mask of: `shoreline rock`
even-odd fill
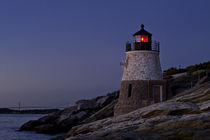
[[[210,83],[208,83],[204,86],[195,91],[189,94],[185,95],[163,102],[155,104],[142,108],[136,110],[127,114],[122,115],[92,122],[72,127],[66,135],[59,139],[72,140],[80,140],[85,139],[90,140],[101,140],[116,139],[123,140],[128,139],[141,140],[148,140],[155,139],[153,140],[168,139],[173,140],[177,139],[182,140],[189,140],[193,139],[200,140],[206,140],[210,138],[210,113],[209,108],[210,104],[209,100],[210,96]],[[195,100],[194,96],[197,96],[196,100]],[[187,98],[187,102],[185,102]]]
[[[20,127],[19,131],[34,131],[38,133],[51,134],[55,134],[63,132],[67,132],[71,127],[82,124],[88,122],[97,120],[112,116],[113,116],[113,109],[112,107],[114,106],[113,102],[117,100],[119,95],[119,91],[115,91],[115,92],[107,94],[106,96],[101,96],[88,100],[81,100],[76,102],[76,106],[74,106],[52,113],[37,120],[33,120],[28,122],[24,124]],[[92,115],[96,113],[98,115],[92,116]],[[100,109],[102,113],[98,112]],[[104,109],[105,112],[103,112],[103,107]],[[89,116],[91,118],[88,120]],[[110,108],[110,104],[112,105]]]

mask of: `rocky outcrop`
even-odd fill
[[[97,121],[95,120],[103,119],[107,117],[113,116],[113,109],[114,103],[117,99],[119,95],[119,91],[115,91],[117,92],[110,93],[105,96],[102,96],[88,100],[81,100],[76,102],[76,106],[73,106],[69,108],[67,108],[63,110],[52,113],[37,120],[30,121],[26,123],[21,126],[20,131],[24,131],[26,130],[31,131],[35,131],[38,133],[54,134],[67,131],[72,128],[71,127],[88,122]]]
[[[37,120],[33,120],[26,123],[21,126],[20,131],[27,130],[27,131],[31,131],[33,130],[37,132],[38,133],[43,133],[52,134],[59,133],[63,131],[63,128],[59,126],[61,126],[62,122],[68,118],[69,118],[69,115],[74,114],[72,113],[76,110],[76,106],[74,106],[54,113],[52,113]]]
[[[158,116],[148,119],[140,119],[129,121],[121,120],[123,121],[112,125],[107,125],[106,127],[102,127],[103,124],[99,126],[99,124],[94,127],[89,125],[90,129],[84,126],[77,130],[73,129],[69,132],[69,136],[66,140],[107,140],[112,139],[123,140],[127,139],[138,140],[175,140],[190,140],[194,139],[199,140],[209,140],[210,134],[208,134],[210,131],[209,126],[210,128],[210,113],[208,112],[206,113],[196,114],[192,114],[180,116],[170,116],[166,115],[162,116]],[[85,127],[89,131],[84,131]]]
[[[207,82],[191,92],[186,93],[167,101],[151,105],[120,116],[112,117],[96,121],[89,123],[82,124],[71,128],[71,129],[65,136],[59,139],[74,140],[84,140],[82,139],[91,140],[104,140],[113,139],[122,140],[127,139],[158,140],[173,140],[177,139],[182,140],[189,140],[193,139],[200,140],[206,140],[210,139],[210,83]]]
[[[113,116],[114,116],[114,106],[116,105],[117,101],[117,100],[114,101],[97,112],[86,119],[81,123],[88,123],[96,121],[102,119],[107,118]]]
[[[77,106],[77,110],[82,110],[93,109],[97,108],[96,103],[94,101],[88,100],[81,100],[76,102]]]
[[[198,87],[202,84],[208,81],[210,81],[210,71],[206,69],[207,70],[199,70],[192,73],[186,72],[173,75],[170,75],[163,78],[166,80],[167,80],[168,86],[168,94],[170,94],[174,96],[186,91],[187,88],[187,90]]]
[[[186,77],[180,76],[175,79],[174,78],[168,79],[169,87],[174,95],[173,99],[141,108],[127,114],[113,117],[113,109],[117,101],[119,95],[119,91],[115,92],[88,100],[81,100],[77,102],[75,106],[50,114],[37,120],[26,122],[20,129],[21,131],[28,130],[36,131],[38,133],[42,133],[53,134],[63,132],[67,132],[65,135],[55,138],[55,140],[81,140],[85,139],[89,140],[105,140],[114,139],[118,140],[129,139],[148,140],[152,139],[157,140],[164,140],[168,139],[175,140],[195,139],[201,140],[210,139],[210,87],[210,82],[199,83],[194,79],[188,75],[184,75]]]

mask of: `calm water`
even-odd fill
[[[33,132],[23,131],[24,132],[19,132],[17,131],[22,124],[30,120],[35,120],[43,116],[44,115],[36,114],[0,114],[0,140],[49,140],[50,138],[57,137],[55,136],[41,134],[37,134]]]

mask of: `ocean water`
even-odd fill
[[[21,125],[30,120],[35,120],[43,116],[44,115],[36,114],[0,114],[0,140],[49,140],[49,139],[57,136],[53,135],[55,136],[50,135],[40,134],[36,134],[35,132],[25,131],[19,132],[18,129],[19,129]]]

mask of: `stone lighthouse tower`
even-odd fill
[[[134,43],[132,48],[130,43],[126,43],[126,60],[120,64],[123,66],[123,73],[120,91],[120,95],[117,103],[114,109],[114,115],[118,115],[123,114],[148,105],[166,100],[166,82],[162,78],[162,73],[159,56],[160,51],[159,50],[159,42],[152,43],[152,34],[148,32],[144,29],[144,25],[141,25],[141,30],[137,32],[133,35],[134,37]]]

